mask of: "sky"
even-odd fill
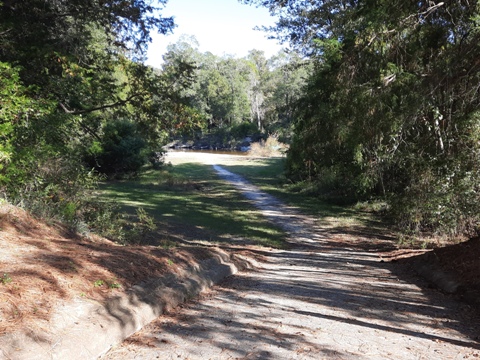
[[[254,26],[273,25],[276,20],[268,14],[268,9],[242,4],[235,0],[169,0],[166,7],[160,12],[163,17],[173,16],[176,24],[173,35],[152,34],[153,41],[149,46],[147,64],[156,67],[160,66],[162,62],[162,56],[166,51],[166,47],[171,43],[176,43],[181,35],[194,35],[199,43],[199,51],[203,53],[208,51],[218,56],[231,55],[238,57],[243,57],[247,55],[249,50],[256,49],[264,51],[267,58],[277,53],[283,48],[274,40],[268,39],[266,33],[258,30],[253,30]]]

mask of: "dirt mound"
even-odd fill
[[[460,295],[464,300],[480,309],[480,237],[476,237],[467,241],[456,244],[434,249],[417,255],[399,259],[399,262],[407,266],[410,266],[415,269],[420,265],[430,267],[431,271],[442,274],[441,277],[450,279],[457,285],[454,292]]]
[[[121,246],[100,237],[81,238],[70,233],[66,228],[56,225],[48,225],[34,218],[24,211],[9,205],[0,205],[0,245],[2,249],[0,253],[0,335],[23,328],[34,329],[48,325],[51,314],[57,304],[79,297],[93,301],[102,302],[115,294],[126,290],[136,284],[170,273],[175,273],[183,267],[193,266],[212,255],[208,247],[185,246],[168,249],[155,246]]]
[[[458,244],[436,249],[423,255],[425,261],[432,262],[437,262],[442,269],[450,273],[458,279],[463,284],[467,287],[480,289],[480,237],[476,237],[464,242]]]

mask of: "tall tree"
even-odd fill
[[[157,7],[149,0],[121,1],[106,0],[96,1],[81,0],[69,1],[44,0],[0,1],[0,70],[2,77],[0,127],[5,130],[0,136],[0,190],[6,198],[26,198],[36,192],[50,201],[61,197],[50,195],[55,191],[74,193],[68,189],[78,189],[73,183],[86,184],[89,173],[83,167],[81,154],[96,147],[101,142],[106,122],[123,118],[136,122],[145,136],[155,134],[151,129],[162,126],[163,120],[158,110],[169,101],[170,94],[165,87],[165,79],[141,63],[152,30],[168,33],[174,27],[172,18],[163,18],[158,14],[166,0],[156,1]]]
[[[295,117],[294,113],[299,99],[302,95],[307,80],[312,70],[312,63],[308,60],[302,59],[297,53],[293,52],[287,53],[281,52],[269,60],[269,65],[271,73],[269,77],[269,87],[270,91],[269,95],[265,100],[265,128],[267,132],[276,133],[282,136],[284,140],[289,142],[292,135],[292,126]]]
[[[315,61],[316,69],[301,103],[296,125],[296,137],[289,156],[290,174],[298,178],[310,178],[320,182],[335,179],[330,184],[339,192],[361,196],[378,193],[387,195],[402,227],[413,231],[428,230],[457,233],[474,229],[479,220],[478,212],[480,168],[478,135],[480,98],[478,92],[480,82],[479,4],[465,0],[405,2],[367,1],[314,1],[246,0],[242,2],[267,6],[281,18],[273,30],[280,39],[289,42]]]
[[[265,109],[264,103],[266,99],[270,94],[272,90],[269,85],[271,85],[269,80],[271,72],[268,65],[267,60],[263,51],[253,50],[248,53],[247,60],[250,67],[249,81],[250,79],[249,94],[252,120],[256,123],[259,130],[264,129]]]

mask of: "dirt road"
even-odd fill
[[[237,176],[217,166],[218,175],[232,182],[254,202],[266,216],[282,226],[290,234],[291,250],[256,250],[259,269],[238,274],[195,301],[166,316],[162,316],[119,346],[112,349],[103,359],[389,359],[474,359],[480,357],[480,322],[468,308],[434,289],[430,289],[420,280],[393,264],[381,262],[376,254],[355,246],[338,246],[316,222],[263,193]],[[215,159],[204,160],[213,164]]]

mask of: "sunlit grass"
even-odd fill
[[[252,204],[230,185],[226,182],[220,179],[209,165],[185,163],[159,170],[147,169],[137,180],[129,181],[120,181],[104,184],[102,188],[105,197],[116,200],[126,212],[133,214],[138,207],[143,208],[160,223],[166,223],[182,231],[207,229],[210,235],[209,240],[226,241],[230,238],[241,239],[254,244],[277,247],[283,247],[285,243],[285,233],[267,220],[256,210]]]
[[[177,157],[174,166],[166,166],[161,170],[147,169],[136,181],[115,182],[104,185],[105,195],[118,201],[126,211],[134,214],[136,208],[142,207],[161,224],[168,225],[173,231],[186,233],[198,240],[225,242],[241,239],[256,244],[277,247],[284,247],[286,236],[284,232],[264,218],[242,194],[227,182],[218,177],[211,165],[188,161],[190,159]],[[359,206],[341,206],[326,202],[309,189],[289,182],[285,177],[283,172],[284,158],[214,157],[218,164],[230,171],[240,175],[263,190],[280,199],[286,204],[300,209],[303,213],[314,216],[321,227],[334,232],[345,231],[352,233],[368,232],[383,233],[386,227],[372,211],[372,207],[367,204]],[[193,161],[202,161],[196,157]]]
[[[368,228],[381,231],[385,230],[385,224],[370,210],[375,210],[376,205],[368,206],[362,203],[362,206],[354,205],[336,205],[323,200],[316,194],[310,191],[304,186],[297,184],[292,184],[284,175],[284,168],[285,158],[239,158],[234,162],[230,161],[221,165],[226,169],[243,177],[260,188],[262,190],[284,201],[288,205],[296,207],[306,214],[312,215],[317,219],[317,223],[325,229],[348,228]]]

